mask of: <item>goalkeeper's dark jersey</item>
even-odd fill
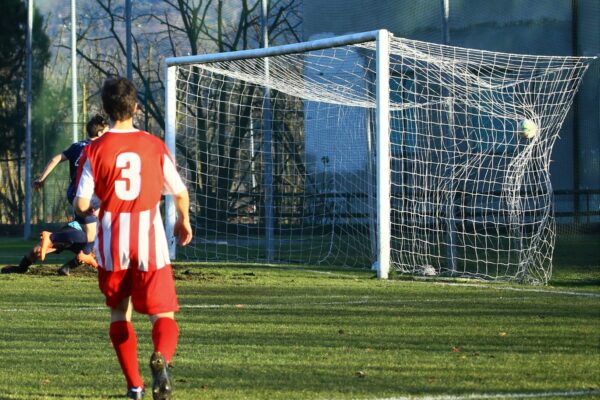
[[[92,140],[87,139],[85,140],[79,141],[72,144],[65,150],[61,153],[69,160],[69,167],[70,179],[69,184],[67,190],[67,198],[70,204],[72,204],[75,197],[76,191],[76,177],[78,169],[78,163],[81,156],[83,150]]]

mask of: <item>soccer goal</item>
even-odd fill
[[[189,247],[178,249],[178,258],[205,261],[320,264],[374,268],[383,279],[393,270],[400,273],[546,283],[551,275],[555,231],[549,167],[551,151],[590,58],[517,55],[453,47],[393,37],[385,29],[277,47],[166,59],[166,142],[173,153],[190,192],[195,239]],[[171,202],[167,202],[167,226],[173,227],[174,213]]]

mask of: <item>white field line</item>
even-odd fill
[[[364,298],[359,300],[337,301],[329,301],[321,302],[317,301],[294,303],[273,303],[221,304],[180,304],[180,309],[208,309],[231,308],[241,308],[264,309],[292,307],[315,306],[319,306],[375,304],[424,303],[444,303],[455,302],[455,299],[439,299],[417,300],[406,299],[398,300],[376,299]],[[9,308],[0,308],[0,313],[5,312],[43,312],[61,309],[66,312],[73,311],[87,311],[108,310],[108,306],[76,307],[65,307],[65,303],[52,303],[52,307],[19,308],[15,307]],[[524,299],[520,298],[517,300],[521,301]]]
[[[181,304],[180,309],[209,309],[232,308],[260,309],[289,308],[312,306],[364,305],[394,304],[399,305],[413,303],[454,303],[456,299],[385,299],[365,297],[357,299],[349,300],[327,301],[307,301],[291,303],[285,303],[281,302],[275,303],[247,303],[233,304],[229,303],[223,304]],[[45,312],[60,309],[66,312],[91,311],[100,311],[109,309],[105,306],[75,307],[66,307],[64,303],[46,303],[45,307],[26,308],[16,307],[4,308],[0,308],[0,313],[37,312]],[[534,297],[520,297],[518,298],[505,298],[504,301],[509,301],[514,300],[520,302]],[[574,295],[570,292],[543,291],[545,293],[565,295]],[[339,296],[327,296],[331,299],[337,297],[344,299],[346,296],[341,295]],[[491,288],[488,286],[482,285],[483,288]],[[536,292],[539,290],[525,290]],[[507,289],[519,289],[517,288],[504,288]],[[574,292],[578,295],[582,293]],[[588,295],[589,293],[582,294]]]
[[[489,393],[457,395],[416,396],[400,397],[378,398],[372,400],[464,400],[487,399],[511,399],[534,398],[557,397],[573,397],[594,396],[600,393],[596,390],[581,390],[577,391],[569,390],[564,391],[545,392],[531,393]]]

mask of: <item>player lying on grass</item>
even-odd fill
[[[34,189],[41,189],[46,179],[58,164],[68,160],[70,177],[69,183],[66,194],[69,204],[72,204],[75,197],[76,187],[76,180],[78,165],[83,149],[100,137],[108,130],[108,123],[101,115],[96,115],[88,121],[86,128],[88,138],[74,143],[62,152],[54,156],[48,163],[39,178],[33,182]],[[75,216],[76,221],[80,224],[87,238],[86,242],[77,254],[77,260],[72,260],[67,264],[72,265],[78,265],[78,262],[85,262],[97,268],[96,260],[90,256],[92,251],[96,234],[96,229],[97,217],[93,214],[89,214],[84,216]],[[39,258],[44,261],[47,249],[51,248],[52,244],[49,232],[44,231],[41,235],[42,240]]]
[[[50,231],[48,236],[54,245],[46,250],[47,253],[60,253],[65,250],[69,250],[76,254],[80,252],[87,242],[87,238],[80,224],[76,221],[72,221],[53,234]],[[41,243],[33,248],[29,253],[24,256],[18,265],[7,266],[1,269],[0,273],[4,274],[9,273],[26,273],[31,265],[37,260],[42,258],[40,256],[42,245]],[[69,275],[70,270],[78,266],[78,263],[73,264],[69,262],[58,270],[58,275]]]

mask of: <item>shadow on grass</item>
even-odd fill
[[[558,287],[574,287],[578,288],[600,286],[600,279],[561,279],[556,281],[552,280],[550,283],[551,286]]]

